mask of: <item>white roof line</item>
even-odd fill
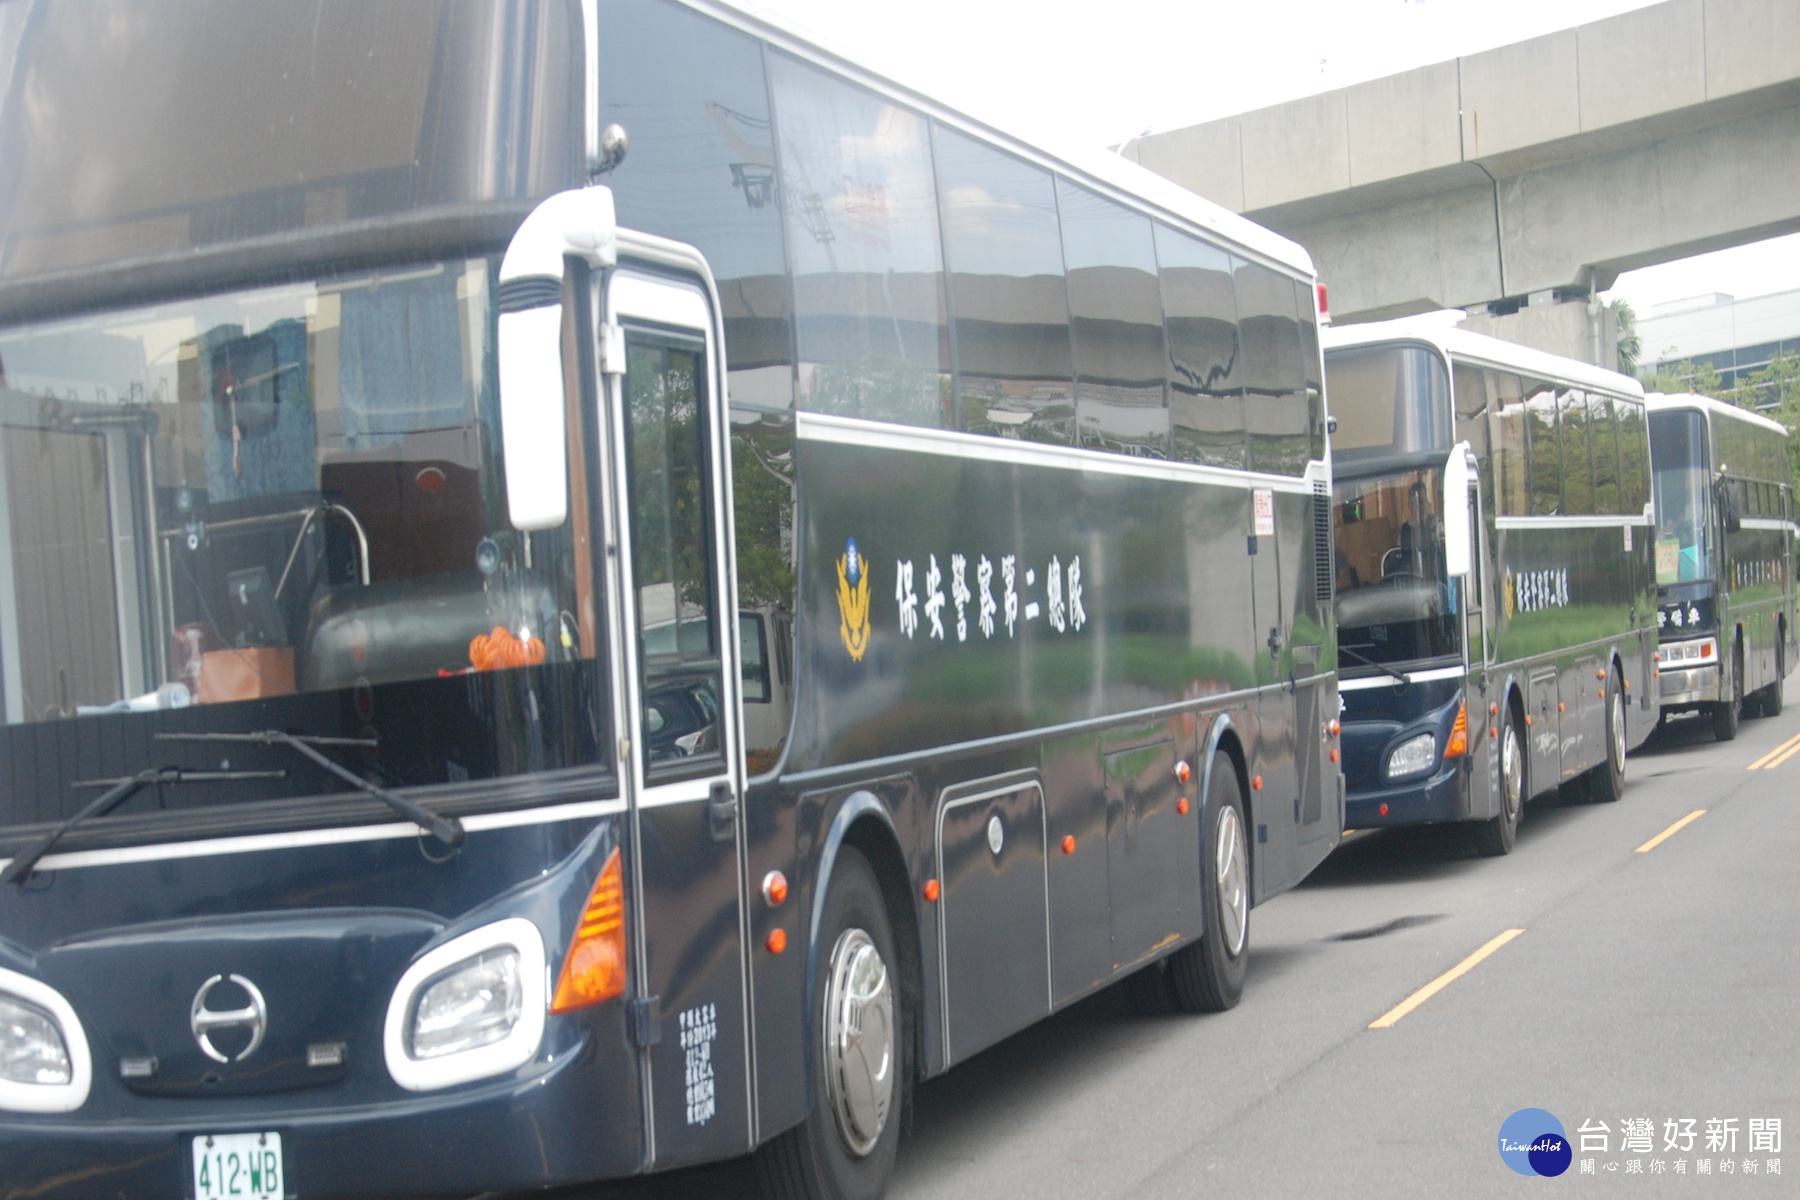
[[[1325,350],[1399,340],[1422,341],[1435,346],[1448,356],[1476,360],[1528,374],[1544,376],[1635,398],[1645,395],[1641,384],[1631,377],[1584,362],[1547,353],[1526,346],[1462,329],[1446,321],[1444,315],[1436,313],[1385,321],[1330,327],[1321,331]]]
[[[1647,407],[1652,410],[1665,410],[1686,407],[1700,408],[1751,424],[1761,426],[1771,431],[1787,436],[1790,432],[1787,426],[1761,414],[1715,398],[1696,393],[1672,394],[1653,392],[1646,395]]]
[[[861,83],[951,125],[996,141],[1004,149],[1039,159],[1042,165],[1057,166],[1077,182],[1098,183],[1206,231],[1315,280],[1316,270],[1308,252],[1301,245],[1222,207],[1119,155],[1104,150],[1052,146],[934,98],[921,89],[867,67],[821,37],[763,9],[750,0],[679,0],[684,6],[724,19],[789,51],[800,51]]]

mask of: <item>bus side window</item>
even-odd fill
[[[1564,502],[1562,512],[1566,515],[1590,515],[1595,512],[1593,483],[1592,446],[1587,423],[1586,396],[1581,389],[1565,389],[1559,392],[1558,403],[1561,432]]]
[[[1600,514],[1615,515],[1621,512],[1617,435],[1613,401],[1605,396],[1590,394],[1588,398],[1588,425],[1594,470],[1595,511]]]
[[[1240,335],[1246,362],[1246,418],[1251,469],[1290,475],[1303,475],[1307,464],[1308,434],[1301,345],[1291,280],[1254,262],[1235,262],[1236,289],[1240,319]]]
[[[1130,455],[1166,459],[1169,455],[1169,424],[1164,392],[1163,322],[1151,222],[1147,217],[1061,179],[1057,180],[1076,377],[1076,425],[1079,444]]]
[[[1326,435],[1322,375],[1322,365],[1317,318],[1317,295],[1314,287],[1305,280],[1294,280],[1301,347],[1300,367],[1302,372],[1308,431],[1308,455],[1310,459],[1324,461]]]
[[[1561,447],[1557,419],[1557,401],[1554,385],[1540,380],[1526,380],[1525,421],[1529,477],[1530,515],[1557,515],[1565,511],[1563,507]]]
[[[1050,173],[939,125],[934,131],[933,146],[943,219],[950,302],[955,333],[957,424],[965,432],[1068,445],[1074,442],[1074,399],[1067,288],[1054,182]]]
[[[1494,373],[1477,366],[1453,361],[1453,390],[1455,413],[1455,428],[1453,442],[1468,441],[1479,465],[1482,500],[1490,513],[1495,503],[1493,470],[1489,452],[1489,432],[1490,414],[1498,409],[1492,404],[1488,389]]]
[[[950,383],[948,335],[936,193],[927,122],[921,115],[779,52],[769,56],[793,282],[801,407],[809,410],[917,426],[946,427]]]
[[[754,38],[678,5],[634,0],[605,7],[606,36],[599,39],[600,125],[620,121],[631,134],[630,169],[608,175],[620,226],[645,230],[704,247],[716,273],[724,323],[731,401],[784,410],[793,406],[792,301],[775,179],[773,138],[761,48]],[[665,47],[666,54],[643,54],[644,46]],[[683,64],[680,70],[667,69],[673,59]]]
[[[1242,360],[1231,259],[1225,251],[1159,223],[1154,228],[1168,353],[1167,364],[1174,459],[1180,461],[1241,468],[1246,462]]]
[[[1496,486],[1495,509],[1499,515],[1520,516],[1530,512],[1529,468],[1526,453],[1524,395],[1520,376],[1490,369],[1485,371],[1488,381],[1492,434],[1499,480]]]
[[[1644,407],[1640,401],[1622,400],[1615,401],[1619,442],[1621,506],[1623,512],[1634,516],[1642,514],[1650,499],[1650,469],[1646,436]]]

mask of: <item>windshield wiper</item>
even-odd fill
[[[232,742],[286,746],[335,776],[381,801],[452,849],[460,847],[466,832],[458,819],[437,814],[412,801],[391,792],[334,762],[318,750],[316,746],[349,746],[372,748],[378,743],[373,739],[293,735],[277,729],[249,733],[161,733],[153,735],[157,740],[184,741]]]
[[[1338,647],[1339,653],[1348,655],[1362,663],[1385,673],[1389,675],[1402,685],[1410,684],[1410,680],[1405,674],[1390,666],[1364,656],[1340,643]]]
[[[146,769],[134,775],[117,779],[94,781],[78,781],[73,787],[110,785],[108,790],[14,857],[0,876],[0,883],[16,883],[22,886],[36,865],[65,834],[78,825],[111,812],[147,786],[189,782],[213,782],[259,778],[285,777],[285,771],[190,771],[167,767]]]

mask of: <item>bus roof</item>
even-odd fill
[[[1117,154],[1098,149],[1046,144],[1042,138],[1028,138],[964,110],[956,109],[895,78],[870,70],[845,52],[747,0],[733,0],[729,5],[715,0],[679,0],[683,4],[731,23],[813,60],[941,120],[1057,169],[1079,181],[1091,182],[1155,208],[1312,279],[1317,277],[1309,253],[1299,244],[1222,207]]]
[[[1678,394],[1647,393],[1646,406],[1651,412],[1686,408],[1706,411],[1715,415],[1757,426],[1786,437],[1791,433],[1788,427],[1759,413],[1739,407],[1728,402],[1695,393]]]
[[[1377,322],[1331,327],[1321,330],[1324,349],[1328,350],[1393,341],[1418,341],[1433,345],[1448,357],[1476,360],[1495,366],[1630,397],[1641,397],[1645,394],[1639,381],[1620,373],[1459,328],[1450,311]]]

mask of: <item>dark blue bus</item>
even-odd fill
[[[1313,273],[1303,250],[1110,156],[1051,156],[722,6],[666,0],[480,0],[379,4],[0,3],[0,729],[0,1192],[38,1197],[323,1197],[470,1194],[619,1178],[752,1153],[771,1197],[877,1197],[886,1186],[912,1084],[1115,981],[1154,1011],[1222,1010],[1241,996],[1252,906],[1304,878],[1342,830],[1325,416]]]
[[[1467,822],[1482,854],[1509,854],[1526,799],[1564,785],[1584,786],[1596,800],[1616,800],[1623,790],[1626,754],[1657,726],[1656,611],[1650,466],[1642,388],[1626,376],[1465,331],[1436,315],[1328,330],[1327,373],[1333,408],[1334,512],[1341,711],[1348,828]]]

